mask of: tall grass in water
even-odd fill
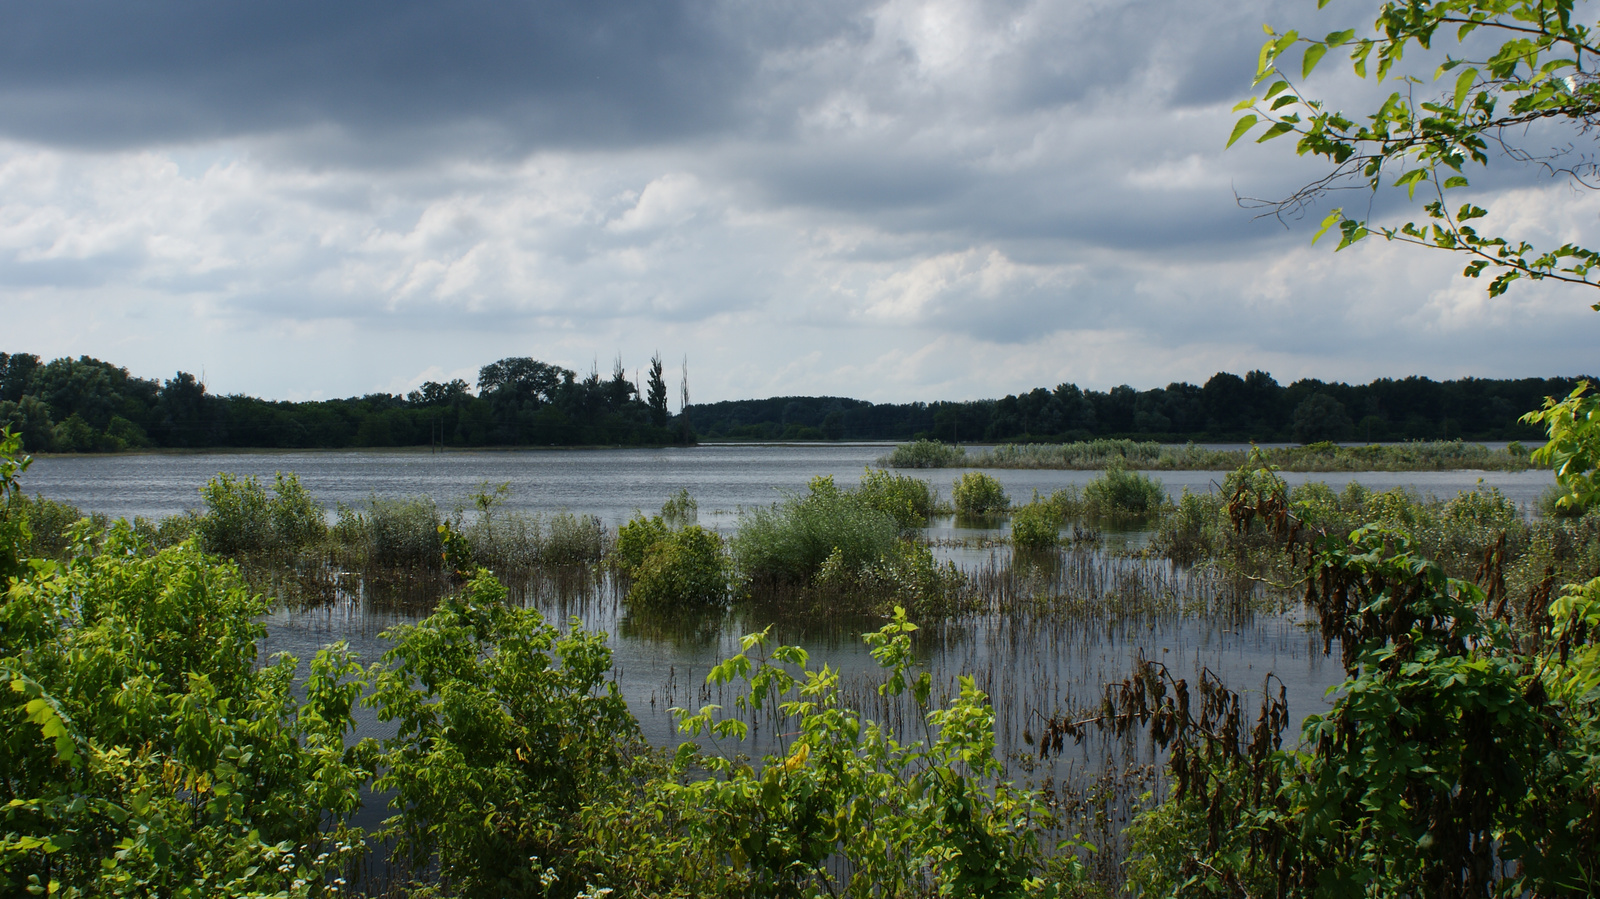
[[[1103,439],[1062,444],[1005,444],[977,454],[946,457],[899,447],[879,462],[891,467],[956,467],[1026,469],[1096,470],[1116,465],[1145,470],[1232,470],[1248,461],[1249,450],[1212,450],[1194,444],[1174,445],[1126,440]],[[1287,471],[1315,472],[1352,471],[1527,470],[1532,464],[1526,454],[1456,441],[1424,441],[1347,447],[1323,442],[1299,447],[1272,447],[1263,450],[1267,462]]]
[[[1159,514],[1166,500],[1166,495],[1160,481],[1138,472],[1130,471],[1121,465],[1113,464],[1106,468],[1104,474],[1089,482],[1083,489],[1083,510],[1090,520],[1108,522],[1141,522],[1150,520]]]
[[[837,552],[840,564],[852,570],[862,570],[893,550],[901,528],[894,516],[871,507],[836,487],[830,477],[812,479],[808,493],[788,497],[781,503],[744,512],[731,547],[736,569],[741,579],[758,584],[809,585],[825,562]]]

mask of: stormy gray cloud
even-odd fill
[[[1289,379],[1570,373],[1589,366],[1600,320],[1570,288],[1533,284],[1496,301],[1456,275],[1462,261],[1375,242],[1340,253],[1308,245],[1312,224],[1257,219],[1236,197],[1280,197],[1322,170],[1280,144],[1223,149],[1236,99],[1247,93],[1264,22],[1322,33],[1371,15],[1303,0],[905,0],[750,4],[724,0],[649,2],[122,3],[77,1],[0,7],[0,297],[8,322],[2,351],[101,355],[149,376],[203,370],[214,389],[284,397],[351,395],[463,375],[501,355],[531,355],[581,370],[598,360],[691,356],[698,400],[781,393],[837,393],[882,400],[984,397],[1060,382],[1150,386],[1261,367]],[[1494,200],[1492,224],[1545,240],[1594,239],[1600,202],[1535,167],[1474,173],[1479,198]],[[1326,64],[1311,86],[1351,110],[1369,107],[1378,94]],[[1353,196],[1382,217],[1406,212],[1397,198]],[[1534,141],[1558,149],[1574,136],[1554,132]]]

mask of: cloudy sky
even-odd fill
[[[694,401],[789,394],[838,394],[880,401],[990,397],[1060,382],[1145,388],[1261,367],[1289,380],[1573,374],[1597,369],[1600,323],[1587,289],[1529,284],[1492,301],[1449,255],[1372,242],[1337,254],[1309,243],[1316,219],[1287,228],[1240,208],[1235,196],[1280,196],[1319,172],[1282,142],[1223,150],[1235,101],[1248,94],[1263,22],[1320,33],[1370,21],[1372,3],[1246,0],[613,0],[534,2],[55,0],[0,9],[0,351],[103,357],[148,378],[202,373],[213,391],[299,400],[410,389],[423,381],[466,377],[500,356],[527,355],[578,369],[640,368],[659,349],[673,370],[686,355]],[[1477,179],[1500,224],[1532,239],[1600,240],[1600,198],[1530,171]],[[1310,86],[1359,110],[1372,93],[1328,62]]]

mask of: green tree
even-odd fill
[[[650,409],[653,422],[658,426],[665,426],[669,417],[667,388],[664,379],[664,367],[659,352],[651,357],[647,386],[647,403]]]
[[[1559,145],[1568,135],[1551,138],[1550,129],[1567,129],[1573,139],[1589,131],[1600,110],[1600,54],[1589,28],[1575,17],[1574,0],[1393,0],[1382,5],[1369,36],[1348,28],[1317,39],[1266,28],[1268,38],[1261,51],[1255,81],[1265,92],[1241,102],[1229,145],[1265,124],[1257,143],[1294,133],[1298,155],[1323,157],[1333,165],[1326,174],[1284,199],[1264,203],[1277,216],[1297,214],[1332,190],[1359,186],[1375,192],[1386,186],[1405,189],[1411,201],[1421,192],[1425,218],[1395,226],[1376,224],[1336,207],[1322,222],[1316,237],[1337,226],[1340,249],[1375,233],[1389,240],[1461,253],[1470,257],[1463,274],[1471,278],[1494,268],[1489,294],[1500,295],[1517,279],[1549,279],[1600,287],[1600,253],[1573,243],[1540,247],[1517,237],[1480,234],[1471,223],[1489,214],[1481,205],[1448,200],[1471,186],[1466,171],[1474,167],[1518,163],[1572,176],[1580,184],[1600,169],[1579,150],[1541,154],[1537,147]],[[1303,92],[1303,82],[1331,50],[1348,56],[1355,76],[1396,86],[1375,111],[1354,118]],[[1415,76],[1417,55],[1433,67],[1431,81]]]

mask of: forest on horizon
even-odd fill
[[[1538,439],[1540,431],[1517,420],[1549,396],[1566,396],[1581,378],[1464,379],[1384,378],[1365,385],[1302,379],[1284,387],[1265,371],[1216,374],[1201,386],[1180,382],[1142,392],[1126,385],[1099,392],[1067,383],[992,400],[879,403],[847,398],[794,396],[691,404],[672,415],[660,357],[653,358],[644,384],[629,380],[619,359],[608,379],[594,369],[587,376],[527,357],[509,357],[480,368],[477,384],[427,382],[404,396],[385,393],[339,399],[295,402],[212,394],[191,373],[179,372],[166,381],[136,377],[125,368],[86,356],[42,361],[37,355],[0,353],[0,425],[21,434],[29,452],[107,452],[161,448],[317,448],[665,445],[711,440],[907,440],[925,438],[953,442],[1061,442],[1111,437],[1163,441],[1294,441],[1507,440]]]

